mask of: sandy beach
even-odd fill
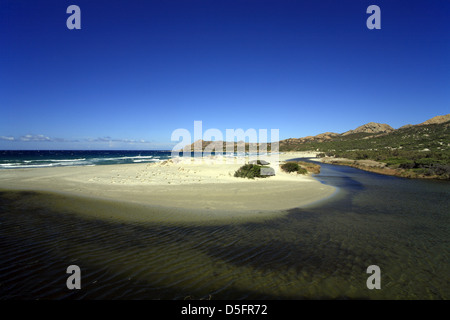
[[[234,172],[243,165],[242,161],[232,161],[218,156],[204,159],[180,158],[154,163],[146,163],[94,166],[63,167],[28,169],[2,170],[0,174],[0,189],[11,190],[50,192],[66,196],[77,197],[81,201],[93,201],[106,200],[116,204],[114,208],[118,207],[119,203],[137,206],[143,210],[140,214],[135,214],[133,219],[138,220],[147,219],[144,208],[155,207],[173,212],[179,210],[188,210],[198,217],[209,215],[219,216],[223,213],[229,215],[240,212],[270,212],[290,209],[305,206],[328,197],[334,193],[335,188],[322,184],[310,176],[290,174],[277,170],[276,176],[251,180],[233,177]],[[266,157],[273,168],[278,168],[280,163],[292,158],[314,156],[312,153],[283,153],[275,158]],[[115,215],[127,215],[120,210],[116,210]],[[73,201],[72,206],[76,206],[77,201]],[[61,205],[65,204],[60,201],[55,201]],[[97,215],[101,213],[90,212]],[[106,215],[111,216],[109,211]]]

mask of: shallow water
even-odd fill
[[[250,222],[206,224],[192,223],[135,223],[88,218],[75,212],[69,207],[63,212],[53,209],[47,204],[49,195],[30,192],[2,192],[0,198],[0,299],[198,299],[202,298],[227,299],[449,299],[450,249],[450,183],[441,181],[410,180],[371,173],[352,168],[324,164],[317,178],[324,183],[339,187],[339,191],[331,198],[306,208],[292,210],[275,218]],[[74,263],[82,269],[81,290],[70,291],[66,287],[66,267]],[[366,270],[369,265],[378,265],[381,270],[381,290],[369,290],[366,286],[367,275]]]

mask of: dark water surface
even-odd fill
[[[0,299],[183,299],[187,298],[240,299],[450,299],[450,183],[441,181],[411,180],[375,174],[352,168],[322,164],[322,173],[316,176],[321,182],[339,187],[339,191],[330,199],[306,208],[293,209],[277,218],[260,221],[211,225],[191,224],[131,223],[93,219],[78,214],[69,207],[63,212],[51,208],[47,203],[49,195],[30,192],[1,192],[0,200]],[[81,290],[70,291],[66,287],[66,268],[73,263],[81,268]],[[381,270],[381,290],[369,290],[366,285],[368,265],[378,265]]]
[[[144,163],[158,162],[169,159],[171,155],[171,151],[135,150],[137,151],[105,150],[0,150],[0,169],[16,169],[52,167],[81,166],[89,166],[119,164]]]

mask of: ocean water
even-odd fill
[[[339,188],[335,196],[315,205],[281,212],[276,218],[254,221],[230,221],[213,224],[191,223],[138,223],[90,218],[75,210],[72,204],[76,203],[77,210],[92,209],[93,202],[85,202],[65,196],[30,192],[0,192],[0,299],[297,299],[450,299],[450,183],[445,181],[413,180],[380,175],[347,167],[322,164],[321,173],[315,177],[322,182]],[[66,268],[73,263],[81,268],[81,290],[68,290]],[[378,265],[381,271],[381,289],[368,290],[366,283],[368,276],[367,267],[371,265]],[[50,204],[57,201],[65,204],[64,210],[53,208]],[[105,202],[95,205],[98,210],[111,209]]]
[[[23,151],[0,151],[0,169],[34,168],[49,167],[74,166],[90,166],[116,164],[143,163],[163,161],[170,158],[172,152],[168,151],[107,151],[94,151],[90,150],[86,151],[81,150],[79,151],[49,150],[37,151],[25,150]]]
[[[35,168],[53,167],[74,166],[88,166],[137,163],[147,163],[163,161],[171,158],[171,151],[163,150],[93,150],[79,150],[75,151],[55,150],[42,150],[38,151],[30,150],[0,150],[0,169],[12,169]],[[235,153],[225,154],[212,152],[212,155],[220,154],[226,156],[240,156],[257,155],[249,153]],[[192,152],[189,156],[196,156]],[[185,156],[182,152],[179,156]]]

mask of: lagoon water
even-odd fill
[[[322,164],[322,172],[316,176],[321,182],[338,187],[336,194],[330,198],[310,206],[280,213],[276,218],[254,221],[210,224],[188,223],[131,223],[90,218],[73,211],[69,205],[63,213],[48,205],[48,198],[54,195],[29,192],[0,192],[0,299],[298,299],[450,299],[450,185],[449,181],[410,180],[371,173],[352,168]],[[67,290],[66,285],[66,268],[73,263],[81,268],[81,290]],[[368,290],[366,268],[371,265],[379,265],[381,272],[381,290]]]

